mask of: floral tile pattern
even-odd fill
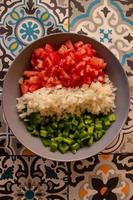
[[[56,32],[67,31],[68,29],[68,16],[66,16],[67,12],[66,13],[66,8],[60,10],[60,9],[57,4],[58,3],[55,3],[56,9],[53,6],[54,3],[50,2],[44,3],[44,1],[37,1],[27,0],[29,1],[24,0],[19,2],[21,3],[17,3],[9,9],[8,10],[8,14],[2,16],[1,21],[1,27],[0,31],[1,35],[1,40],[4,47],[8,49],[10,53],[13,57],[17,55],[26,45],[39,38],[47,34]],[[57,14],[56,10],[61,11],[60,12],[60,15]],[[52,12],[52,9],[48,9],[51,8],[55,9],[55,12]]]
[[[80,10],[79,8],[79,13],[77,12],[75,17],[71,17],[70,28],[71,26],[71,31],[72,31],[88,35],[91,37],[96,39],[106,45],[117,57],[117,58],[121,60],[122,64],[125,64],[125,61],[126,57],[130,57],[133,56],[132,50],[133,42],[132,29],[131,25],[133,25],[133,22],[125,16],[123,15],[123,11],[120,9],[116,9],[120,7],[118,5],[115,0],[114,2],[113,0],[107,1],[105,0],[101,1],[99,0],[89,1],[88,5],[84,4],[84,0],[83,2],[76,0],[78,1],[73,1],[75,2],[75,6],[73,5],[71,1],[70,1],[73,6],[73,10],[75,9],[76,3],[76,2],[81,4],[80,8],[85,7],[87,8],[85,12],[81,14],[80,15]]]
[[[11,156],[7,156],[5,157],[0,157],[0,199],[4,199],[7,200],[11,199],[18,200],[28,200],[32,199],[37,200],[45,200],[43,199],[51,200],[55,199],[56,200],[67,200],[68,198],[67,199],[68,191],[67,193],[68,187],[67,169],[65,163],[50,161],[36,156],[30,157],[15,156],[9,157]]]
[[[84,160],[86,161],[79,161],[71,163],[68,164],[68,172],[70,188],[69,189],[69,195],[71,200],[123,200],[131,200],[133,197],[132,185],[133,183],[133,154],[122,155],[118,154],[110,155],[112,154],[103,154]],[[72,191],[74,190],[75,192]]]
[[[133,44],[133,4],[132,0],[49,0],[0,0],[0,200],[90,200],[133,200],[133,193],[132,189],[133,183],[133,96],[133,54],[132,50]],[[2,90],[4,77],[11,63],[15,57],[28,44],[44,35],[59,32],[68,32],[66,31],[76,32],[87,35],[96,39],[106,45],[117,57],[121,62],[128,77],[131,95],[131,102],[129,114],[125,126],[116,139],[100,154],[84,160],[68,163],[56,162],[44,159],[35,155],[21,144],[11,132],[4,119],[1,106]]]

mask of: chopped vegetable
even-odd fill
[[[106,64],[102,58],[97,57],[96,52],[90,43],[86,43],[86,44],[81,41],[73,43],[69,40],[63,44],[56,50],[49,44],[44,45],[40,48],[38,48],[33,52],[31,61],[32,69],[28,71],[24,71],[23,76],[23,81],[21,84],[21,90],[22,94],[29,92],[33,92],[43,87],[54,87],[58,85],[65,87],[75,87],[80,86],[84,84],[90,84],[94,81],[99,80],[102,84],[104,81],[105,74],[103,71],[106,66]]]
[[[65,153],[69,150],[75,153],[81,148],[84,146],[92,145],[95,142],[102,138],[106,132],[106,131],[110,126],[116,119],[116,118],[115,114],[101,115],[100,116],[89,114],[91,113],[86,113],[82,114],[82,116],[71,115],[69,114],[59,119],[55,117],[50,117],[44,118],[38,113],[33,113],[29,116],[28,116],[25,123],[26,123],[27,130],[31,133],[31,135],[40,137],[42,141],[42,142],[46,147],[50,147],[50,150],[54,152],[55,151],[59,150],[61,153]]]

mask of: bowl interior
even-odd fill
[[[128,82],[126,76],[122,67],[119,62],[113,54],[104,46],[98,42],[93,39],[86,36],[70,33],[61,33],[47,36],[38,40],[26,47],[14,61],[11,66],[7,74],[4,82],[3,93],[3,108],[6,120],[13,133],[17,137],[19,141],[32,151],[37,154],[43,157],[54,160],[63,161],[71,161],[83,159],[91,156],[103,150],[106,146],[110,144],[111,142],[116,136],[120,131],[120,130],[124,124],[128,114],[129,108],[129,93]],[[104,137],[90,147],[85,147],[81,149],[74,155],[70,152],[69,152],[64,155],[58,152],[50,152],[49,148],[44,147],[40,139],[31,136],[27,131],[24,125],[23,121],[20,120],[16,109],[16,98],[20,96],[20,90],[18,82],[24,70],[28,69],[30,66],[30,61],[32,52],[37,48],[42,46],[46,43],[50,43],[52,45],[57,48],[62,44],[69,39],[74,42],[82,40],[83,42],[87,42],[91,43],[98,53],[98,55],[104,59],[108,64],[106,69],[109,76],[114,85],[117,89],[116,105],[117,105],[115,113],[116,113],[117,119],[108,130]]]

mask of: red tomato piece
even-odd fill
[[[70,50],[72,51],[76,51],[75,50],[74,46],[70,40],[69,40],[65,42],[66,47]]]
[[[35,58],[44,59],[47,55],[46,51],[42,48],[38,48],[34,51],[34,55],[37,57]]]
[[[35,69],[39,69],[39,70],[43,68],[43,61],[41,59],[37,59],[36,62]]]
[[[21,90],[23,95],[27,93],[29,89],[29,87],[27,83],[25,82],[27,81],[23,81],[23,83],[21,85]]]
[[[33,92],[37,90],[38,89],[40,89],[40,86],[37,84],[32,84],[34,85],[30,85],[29,88],[29,92]]]
[[[96,57],[92,57],[90,60],[90,64],[96,68],[105,68],[106,64],[105,62],[104,64],[104,60],[100,58]]]
[[[53,48],[50,44],[47,43],[44,48],[47,52],[53,52],[54,49]]]
[[[29,77],[34,76],[38,76],[39,74],[39,72],[37,71],[24,71],[23,75],[29,78]]]
[[[59,47],[58,53],[62,55],[66,55],[68,52],[68,50],[66,46],[65,45],[61,45],[60,49]]]
[[[77,41],[79,42],[74,43],[74,45],[76,48],[76,49],[82,46],[83,46],[84,43],[81,41]]]

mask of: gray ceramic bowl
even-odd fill
[[[122,67],[114,55],[104,46],[98,42],[86,36],[70,33],[61,33],[47,36],[40,39],[27,46],[14,61],[11,66],[5,78],[3,92],[3,108],[5,117],[8,124],[11,130],[21,143],[33,152],[39,155],[48,159],[62,161],[71,161],[83,159],[94,155],[101,151],[112,142],[113,139],[118,135],[126,120],[128,114],[129,108],[129,93],[128,82],[126,76]],[[85,147],[79,150],[75,155],[69,152],[64,155],[58,152],[50,152],[49,148],[45,148],[39,138],[32,137],[26,130],[24,123],[19,119],[16,108],[16,98],[20,96],[20,90],[18,82],[23,73],[23,71],[27,69],[30,65],[30,60],[32,52],[37,48],[47,43],[51,44],[56,48],[69,39],[75,42],[81,40],[85,42],[88,42],[92,44],[98,53],[100,57],[102,57],[108,64],[107,68],[107,72],[110,78],[114,85],[117,89],[116,106],[116,113],[117,119],[108,130],[104,137],[90,147]]]

